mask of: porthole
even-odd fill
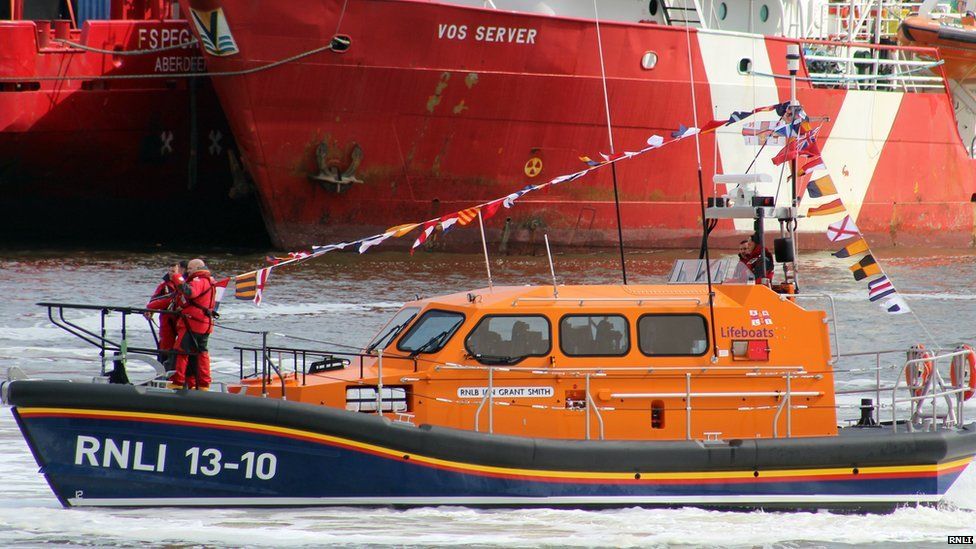
[[[728,10],[726,2],[719,3],[718,12],[718,16],[720,20],[725,20],[728,14]]]
[[[738,72],[741,74],[750,74],[752,71],[752,64],[751,59],[746,58],[742,58],[739,62],[738,67]]]
[[[768,5],[764,4],[763,4],[760,9],[759,13],[760,19],[764,23],[768,21],[769,15],[769,10]]]
[[[642,57],[641,61],[641,65],[644,69],[649,70],[653,69],[655,67],[658,60],[658,57],[656,53],[652,51],[647,51]]]
[[[648,7],[649,13],[652,16],[656,16],[657,13],[659,8],[659,4],[658,0],[650,0]]]

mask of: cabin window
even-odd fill
[[[649,3],[648,7],[649,13],[651,16],[656,16],[659,8],[659,4],[658,0],[650,0]]]
[[[695,314],[670,314],[668,315],[643,315],[638,321],[638,327],[639,347],[642,353],[649,356],[700,356],[706,354],[708,347],[708,340],[705,317]]]
[[[464,321],[464,315],[458,312],[439,310],[430,310],[425,312],[399,341],[397,349],[408,352],[412,355],[423,353],[435,353],[444,347]]]
[[[763,4],[759,10],[759,14],[761,22],[767,22],[769,17],[769,8],[767,4]]]
[[[622,356],[627,354],[629,350],[629,326],[625,317],[618,315],[567,315],[560,320],[560,348],[565,356]]]
[[[513,364],[529,356],[543,356],[549,354],[551,347],[551,329],[549,321],[544,315],[494,315],[484,317],[466,338],[465,345],[469,354],[481,363],[492,364]]]
[[[377,348],[384,349],[392,342],[413,319],[420,309],[416,307],[409,307],[402,309],[382,328],[368,345],[365,350],[369,352]]]
[[[752,63],[751,59],[747,58],[743,58],[739,60],[738,68],[738,72],[745,75],[752,73]]]
[[[719,4],[717,17],[721,20],[725,20],[727,16],[728,12],[727,3],[723,2]]]

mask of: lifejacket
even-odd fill
[[[216,302],[216,281],[206,269],[190,274],[186,282],[180,287],[179,298],[179,305],[190,331],[197,334],[211,334],[214,326],[214,309]]]
[[[171,310],[175,308],[177,304],[177,286],[170,278],[169,272],[162,277],[162,282],[158,285],[146,307],[147,309],[158,310]]]
[[[771,281],[774,275],[775,267],[771,253],[763,247],[756,245],[750,253],[744,257],[741,257],[741,261],[747,266],[755,277],[757,281],[764,279]],[[762,254],[766,255],[766,272],[762,273]]]

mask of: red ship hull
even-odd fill
[[[425,220],[507,194],[525,185],[580,170],[579,156],[610,152],[596,26],[592,21],[401,0],[252,3],[238,0],[183,0],[200,13],[220,7],[240,52],[207,58],[209,71],[255,70],[250,75],[215,78],[217,92],[258,189],[267,227],[275,244],[290,248],[366,236],[400,223]],[[876,245],[970,246],[973,240],[976,173],[955,126],[951,97],[945,87],[925,93],[858,91],[799,83],[798,98],[810,115],[826,117],[820,136],[826,163],[864,234]],[[688,125],[789,99],[789,80],[741,74],[735,67],[747,57],[758,71],[785,74],[786,39],[692,30],[652,24],[603,22],[600,26],[615,150],[636,150],[652,134],[666,135],[682,124]],[[688,140],[617,165],[624,238],[629,246],[687,246],[700,240],[701,228],[695,140]],[[489,223],[491,239],[532,240],[544,231],[556,240],[577,245],[604,246],[617,240],[610,170],[604,171],[540,195],[529,195]],[[712,173],[744,171],[757,149],[741,146],[742,136],[719,133],[701,137],[701,160],[707,194],[725,192],[710,183]],[[327,144],[330,165],[363,181],[339,186],[317,182],[316,147]],[[323,52],[265,70],[260,67],[326,45],[337,31],[352,38],[346,53]],[[721,242],[748,228],[723,224],[714,234]],[[457,231],[445,240],[455,243],[478,238],[477,231]],[[759,170],[779,174],[769,163],[772,149],[760,154]],[[648,50],[657,53],[658,65],[646,70],[640,61]],[[820,239],[808,237],[800,245],[821,246]],[[354,166],[353,148],[362,150],[362,162]],[[692,81],[697,112],[693,114]]]
[[[193,40],[185,20],[95,20],[86,22],[81,30],[68,31],[66,20],[56,32],[49,21],[0,21],[0,128],[0,192],[4,194],[1,226],[5,243],[39,240],[80,243],[128,242],[193,243],[212,238],[262,238],[256,208],[245,201],[233,201],[227,196],[234,182],[227,154],[236,146],[208,79],[166,78],[170,74],[204,71],[204,60],[194,45],[136,56],[109,55],[57,42],[58,37],[86,47],[108,50],[155,50]],[[192,224],[184,223],[187,216],[199,220]]]

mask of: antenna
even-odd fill
[[[596,1],[597,0],[593,0],[594,12],[602,81],[609,142],[611,155],[615,154],[612,130],[610,109],[608,97],[606,73],[605,69],[599,18]],[[627,286],[627,277],[622,234],[622,226],[620,206],[616,172],[616,163],[612,163],[611,168],[618,233],[618,243],[620,256],[623,284]]]
[[[486,242],[482,213],[480,208],[478,208],[477,212],[483,249],[486,268],[488,280],[489,290],[493,290],[492,274],[491,276],[490,264]]]
[[[554,266],[548,238],[547,232],[544,237],[548,260],[552,279],[553,286],[553,290],[554,298],[558,298],[558,292],[556,278],[554,270]]]
[[[718,362],[718,346],[715,328],[714,301],[715,294],[713,288],[708,240],[709,236],[702,171],[700,136],[697,132],[695,136],[697,167],[697,175],[700,204],[700,210],[703,227],[703,237],[702,244],[706,266],[706,275],[708,295],[708,302],[713,351],[712,362]],[[697,103],[695,86],[694,67],[691,50],[690,29],[686,24],[685,29],[691,92],[692,110],[695,128],[698,128]]]
[[[788,223],[787,227],[790,237],[792,249],[792,272],[794,291],[799,290],[796,255],[797,257],[796,228],[797,221],[795,216],[798,206],[798,178],[797,159],[795,154],[791,164],[792,177],[791,186],[792,195],[791,206],[794,217]],[[791,127],[795,126],[799,108],[796,93],[796,81],[800,58],[800,51],[799,44],[787,44],[787,67],[790,74],[790,105],[792,114]]]

